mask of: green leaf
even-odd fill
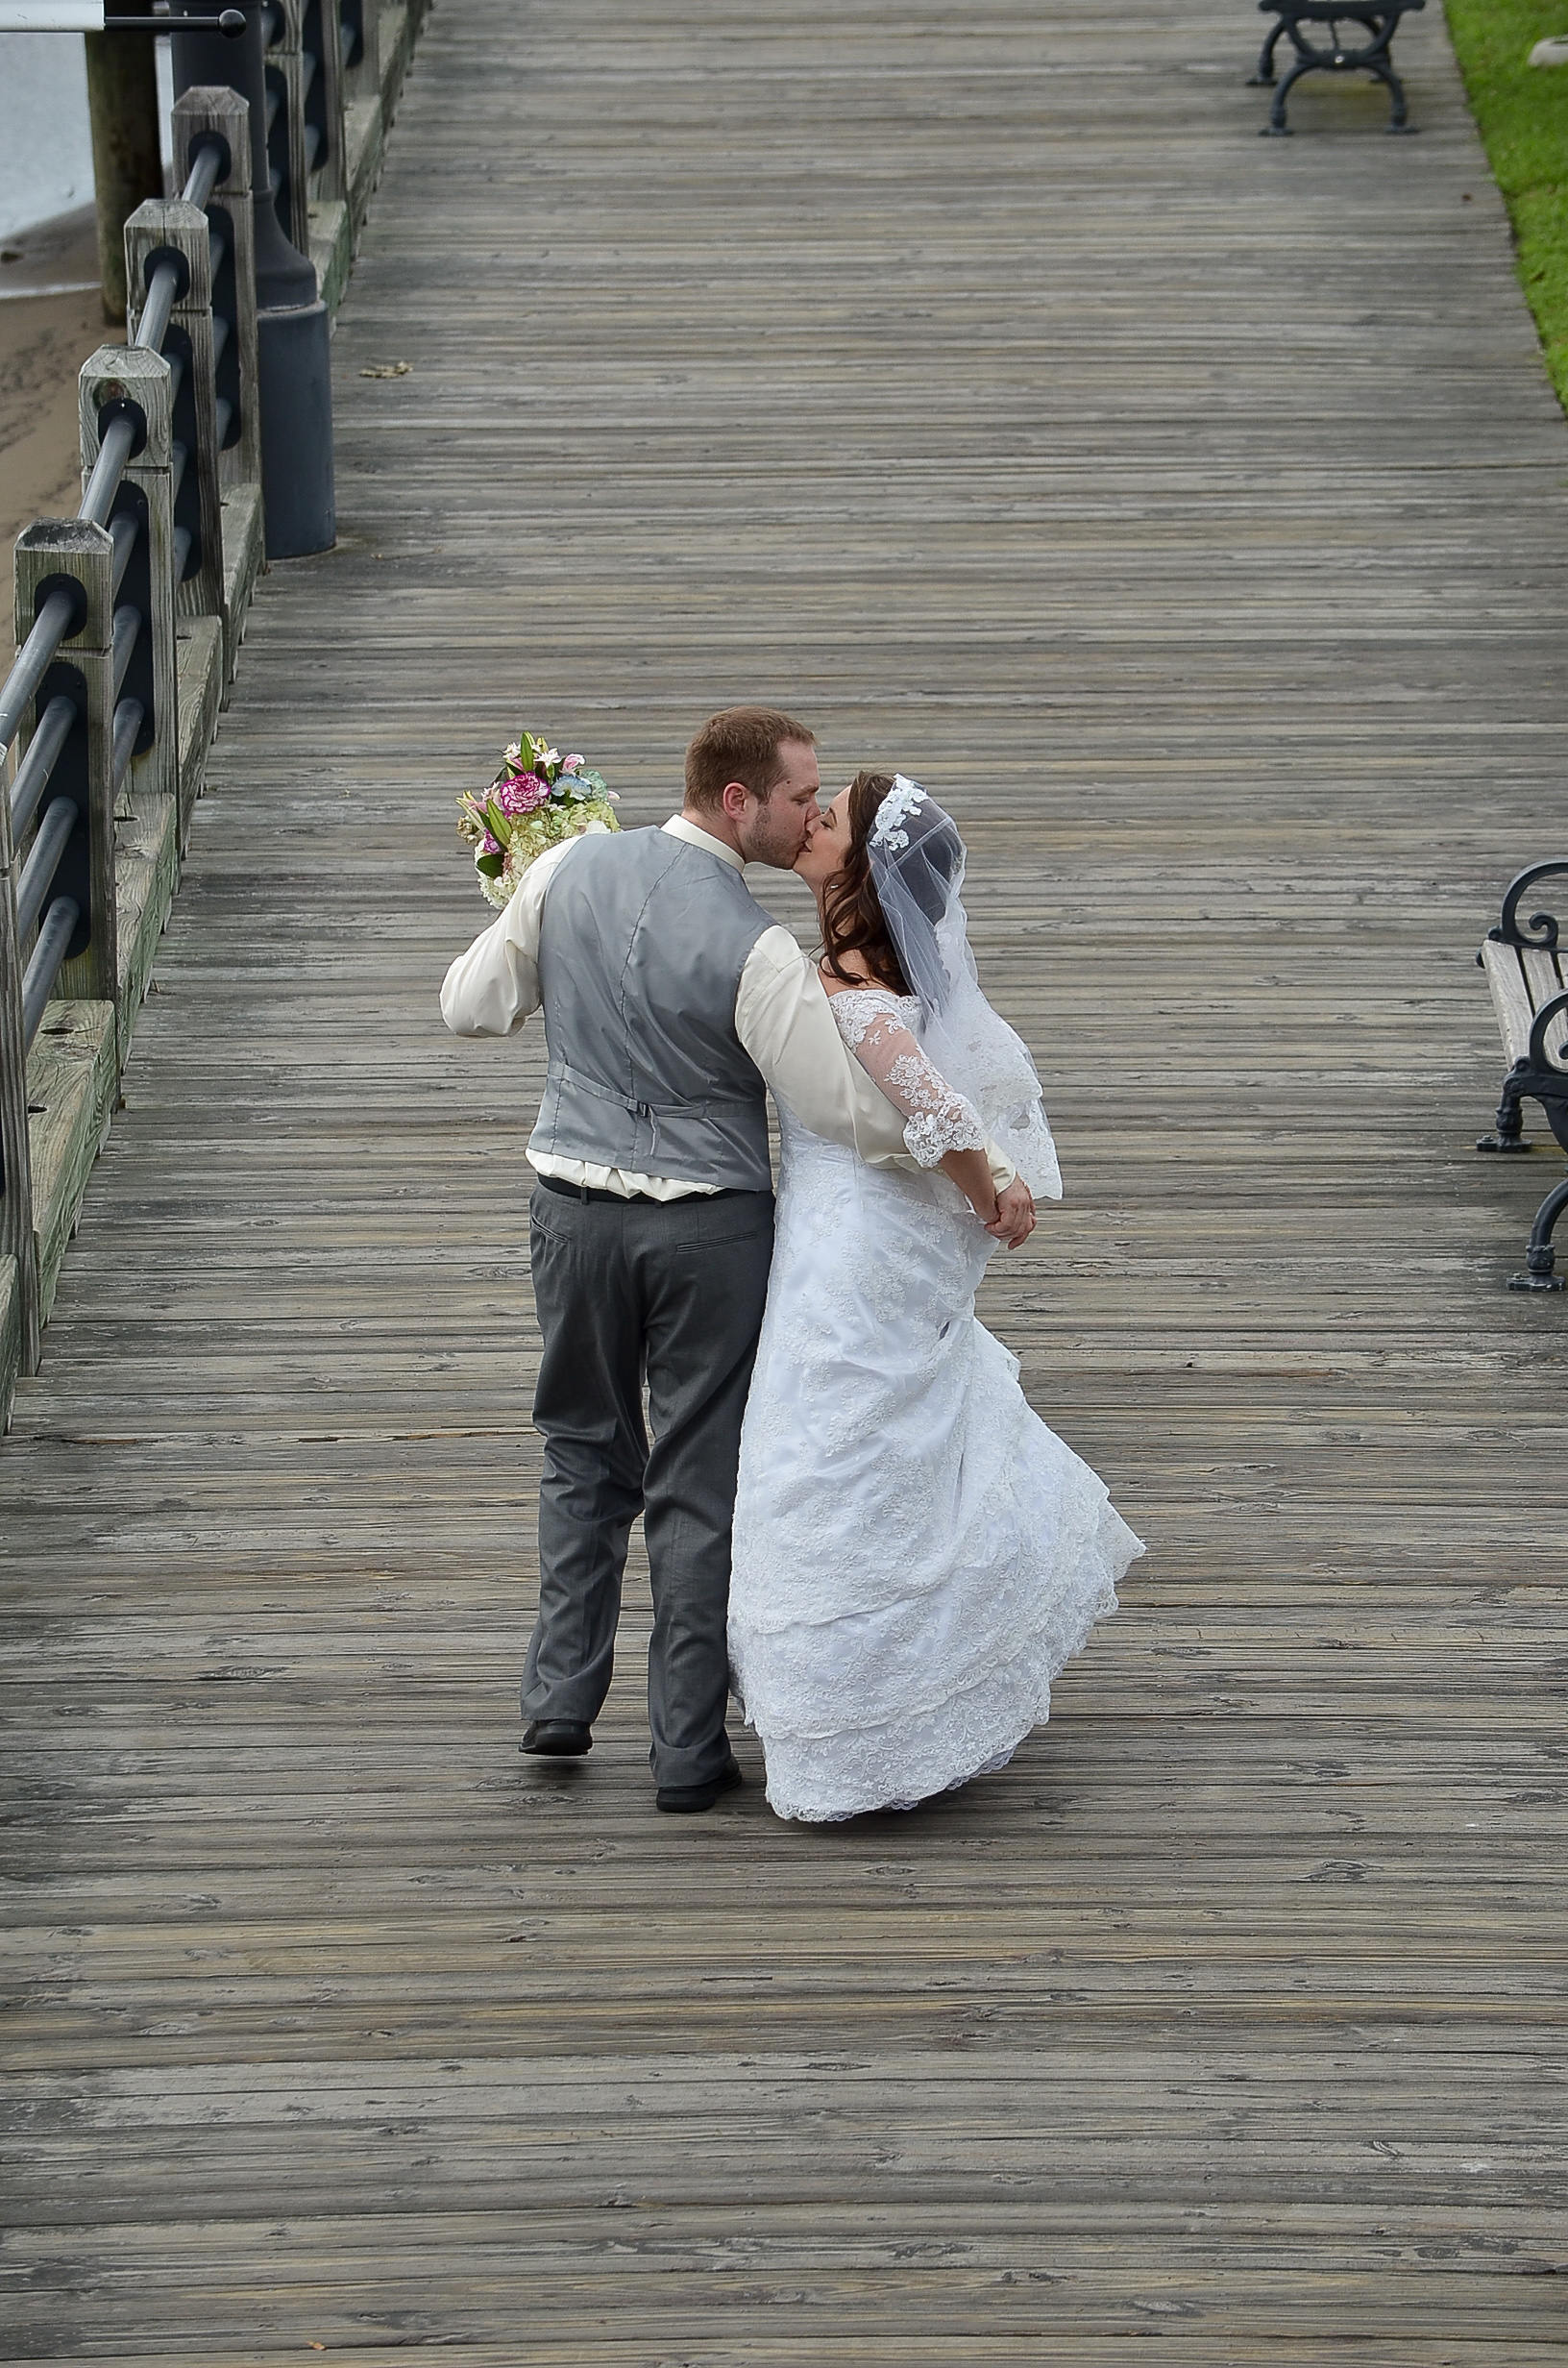
[[[476,856],[476,870],[487,877],[494,878],[501,876],[504,867],[504,858],[501,853],[489,854],[481,852]]]

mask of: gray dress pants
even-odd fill
[[[644,1513],[654,1616],[648,1673],[650,1762],[658,1785],[707,1783],[726,1765],[727,1616],[732,1525],[740,1435],[767,1292],[774,1222],[771,1192],[669,1201],[583,1201],[536,1185],[531,1201],[532,1279],[544,1345],[533,1414],[546,1444],[539,1514],[540,1604],[521,1688],[524,1717],[593,1722],[609,1689],[629,1527]],[[652,1444],[643,1418],[645,1379]]]

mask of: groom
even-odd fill
[[[531,1271],[544,1348],[532,1415],[546,1443],[539,1514],[540,1599],[522,1685],[526,1754],[581,1756],[609,1686],[628,1533],[643,1513],[654,1611],[648,1681],[652,1769],[661,1812],[700,1813],[743,1780],[725,1735],[730,1538],[741,1428],[768,1286],[773,1214],[766,1098],[770,1088],[807,1128],[878,1164],[907,1159],[902,1118],[845,1050],[815,968],[744,885],[747,862],[791,869],[820,819],[814,734],[778,710],[741,705],[711,717],[687,750],[684,808],[660,828],[576,837],[531,864],[502,915],[449,970],[441,995],[444,1022],[455,1034],[509,1034],[542,1005],[549,1061],[545,1093],[532,1137]],[[992,1151],[999,1191],[1014,1171]]]

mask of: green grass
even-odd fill
[[[1535,69],[1527,63],[1532,44],[1545,37],[1568,37],[1568,0],[1447,0],[1448,22],[1470,103],[1513,226],[1519,276],[1536,322],[1553,383],[1568,409],[1568,66]]]

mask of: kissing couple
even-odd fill
[[[524,1753],[580,1757],[609,1688],[629,1529],[643,1515],[654,1612],[648,1675],[650,1761],[660,1811],[705,1812],[743,1780],[724,1727],[731,1690],[765,1747],[768,1801],[780,1816],[822,1822],[918,1803],[1003,1765],[1048,1711],[1050,1681],[1115,1602],[1115,1584],[1141,1548],[1096,1476],[1030,1410],[1014,1358],[974,1318],[974,1292],[992,1253],[1020,1246],[1061,1181],[1032,1058],[980,991],[961,900],[966,850],[950,816],[905,776],[864,771],[823,809],[814,734],[787,713],[743,705],[712,716],[687,749],[683,808],[660,827],[572,837],[532,861],[499,918],[449,969],[440,999],[446,1025],[459,1035],[510,1034],[542,1008],[548,1077],[531,1141],[530,1268],[544,1346],[532,1417],[546,1443],[539,1510],[539,1609],[523,1673]],[[796,871],[817,898],[821,952],[808,956],[747,889],[747,864]],[[777,1104],[783,1151],[775,1204],[766,1106]]]

